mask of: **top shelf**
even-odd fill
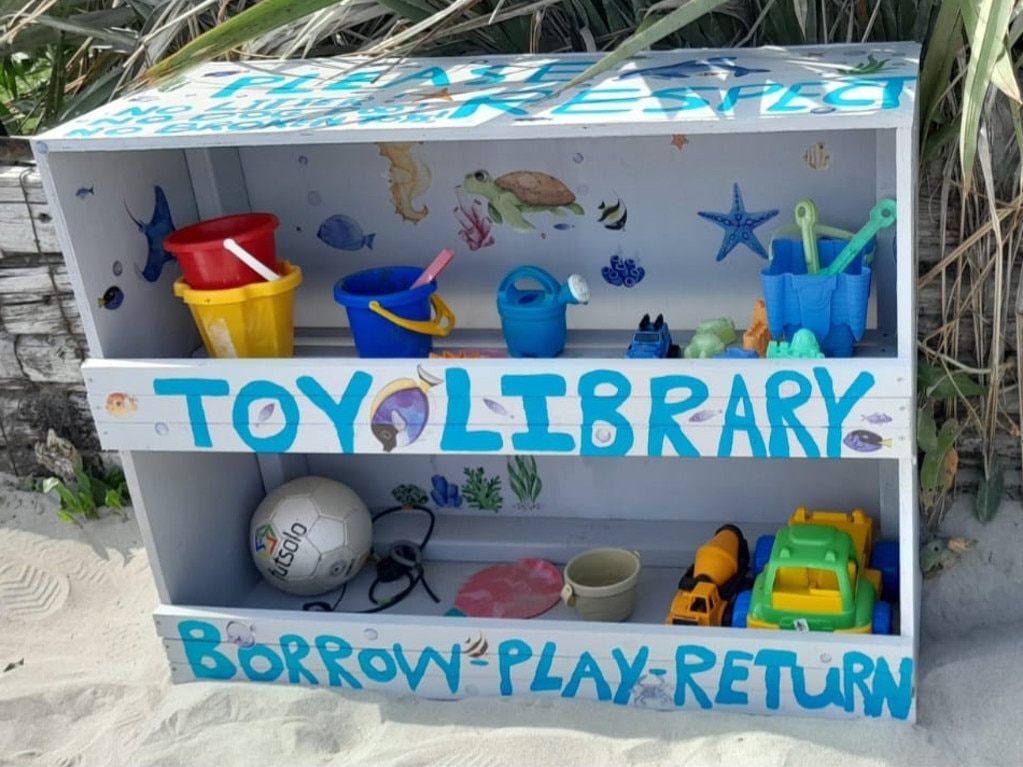
[[[920,48],[915,42],[882,45],[845,45],[656,51],[634,56],[617,68],[563,92],[558,90],[600,58],[598,54],[581,54],[373,60],[357,57],[260,63],[220,62],[201,66],[158,87],[134,93],[34,138],[35,153],[123,150],[128,137],[134,149],[200,148],[280,144],[282,139],[304,144],[465,140],[470,127],[476,139],[527,139],[655,135],[676,132],[687,134],[912,127]]]

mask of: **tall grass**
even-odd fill
[[[1023,32],[1023,12],[1009,0],[524,0],[169,0],[29,0],[19,8],[0,0],[0,118],[12,133],[30,133],[82,113],[144,82],[170,77],[198,63],[220,57],[235,59],[344,55],[387,56],[582,51],[605,53],[583,80],[640,49],[674,47],[723,47],[915,40],[924,44],[919,87],[921,155],[924,167],[938,162],[944,169],[933,191],[940,230],[949,234],[938,263],[921,274],[921,290],[939,289],[939,325],[924,331],[918,344],[924,364],[944,374],[945,385],[923,387],[922,396],[938,419],[956,419],[980,439],[983,475],[980,516],[989,517],[1004,476],[995,448],[1001,434],[1021,435],[1017,415],[1008,415],[1007,397],[1019,395],[1023,366],[1017,353],[1023,326],[1023,292],[1014,297],[1023,206],[1018,42]],[[965,374],[981,387],[983,397],[946,386]],[[930,512],[937,519],[948,497],[939,492]]]

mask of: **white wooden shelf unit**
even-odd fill
[[[159,88],[135,93],[33,140],[91,348],[83,370],[102,443],[122,456],[161,602],[154,617],[176,680],[227,679],[379,689],[437,697],[527,694],[599,698],[619,704],[811,715],[915,718],[919,595],[914,427],[914,234],[916,45],[651,52],[581,86],[557,90],[596,58],[585,55],[412,60],[385,64],[345,60],[207,65]],[[750,540],[781,527],[800,504],[815,509],[866,510],[899,546],[901,579],[893,636],[671,627],[663,622],[680,576],[699,546],[725,521],[739,525]],[[822,223],[855,231],[881,197],[897,200],[898,223],[877,238],[867,332],[849,359],[624,359],[639,316],[663,314],[683,347],[700,321],[730,316],[741,331],[749,324],[766,261],[743,243],[718,258],[726,230],[700,213],[779,212],[749,228],[764,247],[805,196],[816,201]],[[389,611],[364,615],[371,567],[351,582],[335,614],[301,611],[302,602],[265,584],[251,563],[247,539],[250,514],[269,489],[309,473],[349,483],[375,511],[392,505],[399,484],[430,490],[436,476],[462,487],[462,506],[437,507],[437,529],[425,552],[427,578],[443,602],[434,605],[421,589]],[[592,287],[590,305],[568,307],[569,346],[559,359],[361,359],[355,354],[345,312],[333,299],[333,282],[362,268],[426,264],[444,246],[459,253],[438,288],[458,317],[457,329],[436,349],[504,349],[494,292],[505,273],[522,263],[544,267],[559,280],[579,272]],[[170,287],[180,267],[161,258],[161,235],[202,219],[251,210],[278,214],[277,253],[304,270],[296,298],[296,353],[292,359],[208,359],[191,318]],[[560,565],[584,549],[608,545],[635,548],[644,560],[638,609],[628,623],[584,623],[563,605],[531,621],[445,618],[459,583],[482,563],[539,555]],[[464,180],[482,170],[484,180],[526,171],[546,173],[569,190],[582,211],[526,211],[529,232],[498,222]],[[401,378],[424,394],[429,411],[423,430],[387,452],[371,427],[376,394]],[[506,465],[517,452],[534,456],[544,489],[537,499],[516,499]],[[471,467],[502,480],[501,510],[473,508],[465,492]],[[423,517],[405,511],[377,523],[377,545],[422,534]],[[634,285],[615,284],[615,268],[629,261]],[[427,387],[419,369],[444,383]]]

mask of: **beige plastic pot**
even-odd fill
[[[564,571],[564,586],[560,595],[564,602],[575,609],[584,620],[616,622],[627,620],[635,609],[640,568],[640,558],[638,552],[616,548],[600,548],[581,553],[568,562]]]

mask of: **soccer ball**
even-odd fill
[[[292,594],[307,596],[323,594],[336,588],[356,575],[368,559],[372,546],[372,518],[364,502],[346,485],[326,478],[307,476],[284,484],[267,495],[254,512],[250,527],[250,546],[253,560],[264,578],[275,587]]]

